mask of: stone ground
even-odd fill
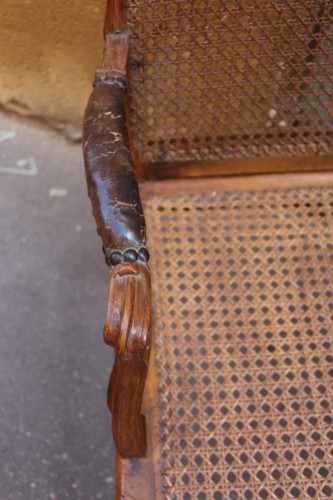
[[[107,379],[112,363],[112,350],[103,343],[102,331],[107,298],[108,277],[94,223],[86,190],[80,145],[73,145],[52,131],[0,114],[0,326],[0,500],[95,499],[113,499],[114,478],[113,446],[110,434],[110,422],[106,402]]]

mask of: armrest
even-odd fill
[[[146,439],[144,418],[141,414],[141,404],[148,367],[151,338],[150,274],[148,266],[149,254],[146,248],[146,227],[132,158],[129,148],[125,111],[125,71],[128,42],[128,35],[123,32],[106,35],[103,67],[97,71],[93,90],[85,111],[83,127],[83,148],[88,192],[92,205],[98,232],[102,240],[106,263],[111,267],[108,307],[104,330],[104,341],[115,348],[115,360],[108,391],[108,404],[113,416],[112,425],[114,440],[118,451],[123,458],[144,456],[146,452]]]
[[[134,262],[139,259],[148,261],[148,253],[145,249],[146,231],[145,222],[137,183],[135,177],[134,164],[129,149],[125,112],[125,92],[123,80],[115,76],[108,79],[99,81],[93,91],[88,102],[84,118],[83,135],[83,146],[88,192],[92,205],[98,231],[102,239],[107,265],[114,265],[123,262]]]

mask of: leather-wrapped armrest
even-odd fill
[[[88,192],[92,205],[98,231],[101,237],[106,258],[106,262],[110,265],[115,265],[123,261],[132,262],[138,259],[148,261],[148,255],[145,248],[146,240],[146,233],[145,222],[132,158],[129,148],[125,114],[125,91],[122,79],[115,77],[108,84],[101,80],[95,87],[89,99],[84,117],[83,128],[83,146]]]
[[[116,31],[106,34],[103,67],[97,71],[93,90],[86,108],[83,125],[83,148],[88,194],[91,201],[98,232],[102,240],[106,263],[112,267],[110,274],[109,299],[104,329],[104,341],[115,348],[115,359],[108,390],[108,402],[112,415],[112,425],[114,440],[120,456],[124,458],[145,456],[146,450],[146,434],[144,417],[141,413],[141,406],[145,382],[147,376],[151,341],[151,297],[150,275],[148,266],[149,254],[146,248],[146,227],[135,172],[134,164],[129,147],[125,110],[125,72],[128,42],[128,33]],[[111,9],[113,4],[109,1],[108,5]]]

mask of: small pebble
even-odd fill
[[[62,188],[50,188],[49,191],[49,197],[63,197],[67,195],[67,190]]]

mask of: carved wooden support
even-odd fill
[[[102,240],[106,263],[111,266],[109,299],[104,331],[105,342],[115,347],[115,360],[108,391],[108,402],[112,415],[112,425],[114,440],[118,451],[123,458],[144,456],[146,451],[145,421],[141,413],[141,404],[148,367],[150,349],[151,321],[150,276],[148,266],[149,254],[146,248],[146,228],[132,156],[129,147],[125,111],[125,82],[129,35],[124,30],[124,0],[108,0],[104,32],[105,38],[102,66],[96,72],[94,87],[86,108],[83,126],[83,149],[88,190],[99,235]]]
[[[108,403],[113,416],[112,426],[114,439],[118,451],[123,458],[140,457],[144,456],[146,452],[146,437],[144,417],[141,413],[141,406],[145,382],[148,370],[151,340],[151,295],[150,274],[145,264],[139,263],[121,264],[113,269],[110,274],[109,301],[104,330],[104,339],[106,343],[114,347],[116,356],[108,391]]]

